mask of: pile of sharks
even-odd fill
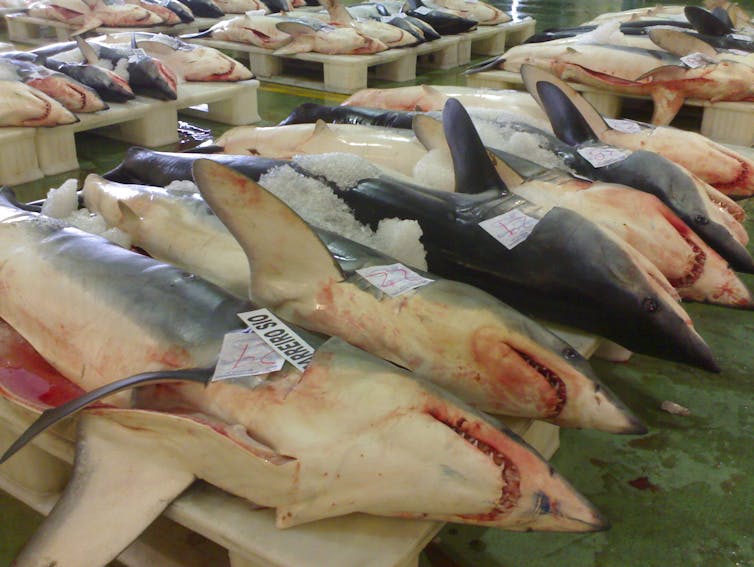
[[[339,108],[305,104],[276,127],[240,127],[187,154],[131,148],[120,165],[103,176],[90,174],[79,194],[69,193],[70,217],[45,205],[18,203],[7,190],[0,196],[0,347],[12,354],[8,368],[0,369],[0,394],[40,416],[0,459],[0,466],[44,430],[80,411],[74,473],[61,499],[18,557],[16,565],[105,566],[197,478],[262,506],[275,508],[279,528],[354,512],[467,523],[515,530],[596,531],[610,523],[529,446],[489,414],[545,420],[563,427],[590,428],[612,434],[643,434],[647,427],[596,377],[585,358],[538,321],[564,325],[609,339],[625,349],[717,371],[719,366],[679,299],[751,310],[754,301],[735,271],[754,273],[754,262],[747,251],[742,209],[731,197],[754,193],[750,160],[697,135],[628,121],[608,123],[568,84],[534,66],[522,67],[529,93],[419,87],[358,93]],[[108,231],[126,235],[130,248],[73,226],[76,216],[101,218]],[[358,235],[377,234],[386,222],[421,242],[390,247]],[[673,155],[679,144],[716,160]],[[354,223],[347,235],[338,228],[343,213]],[[519,156],[504,141],[521,141]]]
[[[547,30],[530,38],[525,44],[513,47],[497,58],[480,64],[469,72],[497,69],[518,73],[522,65],[533,65],[551,72],[563,79],[596,87],[610,92],[650,96],[654,103],[653,124],[669,125],[687,98],[712,101],[754,101],[754,29],[748,16],[743,16],[740,7],[718,5],[710,11],[698,6],[654,8],[613,14],[575,28]]]
[[[141,32],[101,36],[86,40],[77,37],[75,41],[52,44],[30,51],[11,51],[0,54],[0,97],[6,101],[0,120],[1,126],[52,126],[77,122],[76,113],[90,113],[109,109],[108,102],[122,103],[133,99],[138,95],[163,100],[175,100],[178,95],[178,84],[185,81],[237,81],[249,79],[254,76],[244,65],[215,49],[191,44],[170,36]]]
[[[313,52],[328,54],[368,54],[381,52],[389,49],[416,45],[438,39],[442,36],[466,32],[480,25],[495,25],[511,21],[510,16],[492,5],[476,0],[422,0],[370,2],[345,6],[338,0],[322,0],[323,11],[287,11],[282,14],[271,14],[267,11],[250,12],[232,19],[219,22],[199,36],[209,36],[215,39],[248,44],[272,50],[279,55]]]

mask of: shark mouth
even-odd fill
[[[561,412],[567,400],[567,393],[565,384],[561,378],[553,371],[535,360],[529,355],[523,352],[513,349],[526,363],[537,371],[541,375],[545,378],[545,379],[555,391],[557,399],[556,405],[552,408],[546,417],[553,418],[558,416]]]
[[[733,181],[711,183],[716,189],[726,194],[732,193],[741,185],[745,183],[752,174],[750,166],[742,160],[734,156],[730,156],[739,163],[740,167],[739,173]],[[725,206],[711,198],[716,205],[722,208],[725,208]],[[744,219],[736,218],[740,221]]]
[[[683,277],[675,279],[669,279],[669,283],[675,288],[682,288],[692,286],[701,276],[704,270],[704,266],[706,261],[706,254],[697,244],[692,241],[685,235],[680,234],[692,249],[694,254],[694,264],[688,273]]]
[[[442,416],[437,410],[429,410],[430,415],[447,426],[466,441],[490,458],[500,468],[503,481],[503,486],[499,500],[494,509],[486,513],[478,514],[460,515],[459,517],[467,520],[486,521],[493,521],[517,506],[521,495],[520,480],[520,471],[511,459],[487,443],[479,439],[472,434],[471,429],[479,429],[479,424],[470,422],[464,417],[460,417],[453,422],[448,416]]]
[[[237,66],[236,63],[230,63],[227,71],[220,73],[215,73],[209,76],[204,80],[217,81],[223,81],[227,79],[232,76],[235,71]]]

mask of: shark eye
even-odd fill
[[[571,360],[578,358],[579,354],[578,353],[574,348],[570,347],[566,347],[562,352],[562,354],[566,359]]]
[[[660,309],[660,306],[656,299],[651,297],[648,297],[643,300],[642,305],[644,310],[651,313],[656,312]]]

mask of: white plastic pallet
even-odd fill
[[[697,99],[686,99],[683,106],[698,107],[702,109],[701,133],[714,141],[750,147],[754,142],[754,102],[713,102]],[[576,90],[581,92],[585,98],[604,116],[614,118],[622,117],[622,100],[628,98],[651,100],[650,97],[605,91],[592,86],[575,83],[568,83]],[[519,73],[499,70],[481,72],[467,76],[467,85],[475,87],[501,89],[522,88],[523,82]]]
[[[536,23],[534,19],[528,18],[521,20],[513,21],[492,26],[480,26],[475,30],[457,35],[460,39],[458,60],[461,66],[469,63],[473,54],[488,56],[500,55],[509,47],[519,44],[534,33]]]
[[[71,33],[77,30],[80,26],[43,18],[33,17],[23,13],[8,14],[5,18],[8,30],[8,37],[13,42],[31,45],[44,45],[54,42],[67,41],[71,40]],[[171,26],[127,27],[100,27],[95,30],[101,34],[128,32],[133,31],[140,32],[140,31],[173,35],[196,32],[207,29],[220,20],[212,18],[197,18],[191,23],[181,23]]]
[[[248,502],[203,483],[196,483],[168,508],[163,516],[117,559],[128,567],[198,567],[202,566],[223,567],[350,567],[364,565],[375,567],[415,567],[420,553],[442,527],[441,523],[353,514],[280,530],[274,527],[274,511],[267,509],[257,509]],[[74,424],[69,421],[43,434],[0,468],[0,488],[42,514],[48,514],[67,482],[74,455]],[[510,426],[549,459],[558,447],[558,428],[549,424],[527,420],[513,420]],[[0,450],[4,450],[34,419],[35,415],[0,397]]]
[[[249,66],[257,77],[265,81],[292,85],[340,93],[349,94],[367,87],[368,79],[368,69],[373,67],[377,78],[390,81],[401,82],[415,79],[417,65],[442,69],[446,69],[458,66],[458,37],[449,36],[411,48],[398,48],[371,55],[328,55],[316,53],[306,53],[287,55],[276,55],[270,50],[236,42],[231,42],[212,39],[196,39],[191,41],[203,45],[244,54],[249,57]],[[286,67],[286,62],[305,62],[307,70],[312,69],[321,74],[322,80],[308,78]]]
[[[177,101],[161,101],[140,96],[126,103],[111,103],[108,110],[90,114],[79,114],[79,123],[48,128],[0,128],[0,184],[16,184],[78,168],[75,141],[75,133],[90,131],[134,144],[154,147],[177,142],[177,113],[180,112],[231,125],[251,124],[260,120],[257,103],[258,80],[249,80],[235,83],[184,83],[179,85]]]

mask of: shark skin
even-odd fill
[[[51,127],[61,124],[69,124],[77,122],[78,118],[57,101],[44,93],[23,83],[15,81],[0,81],[0,121],[0,125],[9,126]]]
[[[669,127],[656,126],[630,121],[635,126],[621,129],[612,128],[588,101],[568,84],[551,74],[534,67],[525,66],[522,71],[528,91],[542,104],[536,85],[540,82],[549,82],[563,92],[576,107],[597,138],[610,145],[636,151],[641,150],[652,151],[680,165],[722,193],[731,197],[747,197],[754,194],[754,162],[742,155],[697,133]],[[555,132],[563,132],[562,120],[554,120]]]
[[[143,32],[133,33],[112,34],[96,38],[97,41],[110,44],[129,44],[134,41],[137,48],[144,50],[148,55],[159,60],[170,68],[181,80],[206,82],[206,81],[229,82],[253,79],[253,74],[242,64],[216,49],[189,43],[168,35]]]
[[[342,337],[357,346],[407,368],[446,388],[473,406],[495,413],[547,419],[562,426],[591,427],[613,432],[642,432],[642,425],[598,383],[585,360],[575,354],[566,343],[488,295],[472,287],[421,273],[436,281],[405,296],[391,298],[368,290],[368,286],[354,271],[362,267],[393,264],[397,261],[324,230],[312,233],[296,215],[261,188],[250,185],[248,190],[261,196],[253,207],[236,207],[249,227],[269,222],[282,223],[297,236],[289,245],[272,247],[274,259],[262,246],[248,262],[245,253],[197,194],[174,196],[159,188],[116,184],[90,175],[83,191],[86,207],[103,215],[108,223],[132,234],[135,244],[161,260],[181,266],[229,290],[243,294],[252,280],[252,298],[285,318],[308,329]],[[308,254],[321,247],[320,238],[330,250],[321,256],[323,266],[332,266],[330,255],[334,256],[344,274],[332,269],[330,282],[316,281],[310,290],[298,284],[304,272],[324,279],[321,267],[286,269],[286,264],[300,266],[280,250],[304,250]],[[186,236],[168,242],[167,232]],[[250,280],[249,264],[257,266]]]
[[[341,106],[328,106],[315,103],[303,103],[294,109],[291,114],[278,124],[282,125],[315,123],[320,119],[327,123],[352,124],[382,126],[392,128],[411,129],[413,117],[416,113],[407,111],[389,111],[365,107]]]
[[[521,113],[539,119],[547,120],[546,116],[531,96],[524,92],[511,90],[483,90],[453,85],[443,86],[418,85],[414,86],[379,89],[369,88],[356,92],[343,102],[342,106],[352,106],[378,108],[388,110],[423,111],[442,111],[449,98],[455,98],[465,106],[504,110],[511,113]]]
[[[215,143],[222,148],[224,153],[233,154],[257,155],[270,158],[289,159],[299,154],[352,153],[380,166],[411,176],[415,165],[426,153],[421,144],[414,139],[409,131],[354,125],[328,125],[321,121],[314,124],[263,127],[243,126],[231,129],[222,134]]]
[[[682,299],[732,307],[752,309],[754,305],[750,292],[725,261],[656,197],[622,185],[602,183],[588,183],[554,170],[521,181],[518,185],[508,185],[511,191],[543,207],[562,206],[573,210],[609,229],[657,266]]]
[[[589,109],[594,110],[581,96],[574,96],[572,89],[564,91],[562,82],[544,75],[536,68],[526,67],[521,70],[528,88],[533,91],[550,118],[555,133],[565,144],[576,148],[576,152],[566,152],[566,163],[579,174],[609,182],[619,183],[656,195],[695,232],[723,257],[736,270],[754,274],[754,261],[745,247],[748,237],[744,228],[734,217],[743,213],[735,204],[729,203],[725,197],[717,198],[706,184],[680,166],[671,163],[662,156],[642,150],[633,152],[622,161],[596,168],[578,153],[578,149],[601,143],[597,132],[602,130]]]
[[[381,217],[411,218],[418,221],[423,231],[423,242],[428,251],[430,270],[443,273],[433,266],[433,261],[444,271],[474,278],[471,272],[478,272],[475,284],[487,277],[484,287],[505,301],[536,313],[543,318],[578,325],[637,351],[624,341],[629,340],[639,349],[653,349],[652,345],[642,344],[631,331],[618,338],[619,330],[607,323],[606,315],[620,306],[636,311],[624,320],[636,321],[650,313],[663,315],[652,323],[646,318],[643,323],[664,328],[671,335],[690,331],[688,315],[674,302],[674,292],[662,274],[638,252],[579,215],[558,207],[546,211],[506,191],[469,118],[459,102],[451,100],[445,107],[443,124],[447,139],[457,148],[452,154],[456,179],[467,179],[474,187],[463,187],[456,182],[457,190],[474,195],[450,194],[391,182],[386,179],[364,180],[341,195],[362,222],[373,223]],[[515,209],[538,221],[526,239],[512,247],[502,246],[482,231],[477,224]],[[640,292],[627,282],[599,298],[592,295],[592,290],[614,286],[624,277],[617,274],[644,273],[635,280],[645,282],[647,293],[663,302],[664,308],[655,309],[654,300],[637,310]],[[691,330],[691,337],[679,340],[679,348],[690,354],[700,346],[699,354],[705,350],[695,332]],[[600,316],[592,317],[585,313],[601,300],[607,300]],[[556,306],[557,298],[571,297],[571,305],[578,305],[578,309]],[[695,360],[712,371],[716,365],[705,354]],[[662,356],[677,356],[680,350],[653,353]],[[557,231],[566,231],[568,238],[556,237]],[[592,259],[591,268],[582,265],[587,257]],[[608,269],[610,275],[597,275],[601,269]],[[495,266],[506,266],[504,271]],[[515,288],[515,293],[505,290]]]
[[[353,209],[358,221],[375,226],[384,218],[414,219],[419,222],[424,235],[421,240],[430,253],[430,272],[480,287],[503,301],[528,313],[536,308],[536,315],[606,337],[635,351],[687,362],[712,370],[718,369],[708,347],[693,329],[686,313],[676,303],[674,293],[664,276],[641,255],[578,214],[558,208],[549,211],[546,224],[540,223],[525,242],[509,251],[478,226],[479,222],[518,208],[538,220],[543,212],[519,197],[501,196],[497,184],[481,195],[452,194],[384,177],[364,178],[338,195]],[[255,180],[275,166],[284,162],[250,156],[171,154],[132,148],[122,163],[104,177],[113,180],[163,186],[176,179],[190,179],[192,163],[200,159],[209,159],[226,165]],[[537,248],[552,250],[553,258],[572,258],[572,263],[554,263]],[[557,234],[574,226],[574,239],[567,240]],[[484,153],[487,165],[499,181],[488,156]],[[485,163],[468,166],[484,170]],[[594,259],[590,261],[590,250],[596,249]],[[627,320],[636,325],[633,329],[626,325]],[[595,292],[604,285],[604,294]],[[613,274],[623,274],[619,281]]]
[[[205,386],[195,383],[163,384],[139,396],[136,411],[121,397],[117,398],[133,443],[150,443],[141,451],[155,460],[145,467],[148,478],[138,478],[139,467],[119,468],[121,476],[130,470],[132,482],[142,480],[151,503],[131,498],[117,505],[99,498],[105,490],[112,494],[112,466],[101,476],[96,472],[106,458],[88,458],[86,430],[80,441],[82,469],[43,530],[28,545],[23,555],[42,559],[20,565],[49,565],[48,545],[64,554],[78,555],[77,546],[53,546],[56,531],[71,529],[94,513],[95,521],[127,517],[134,536],[152,520],[157,500],[162,507],[196,476],[264,506],[276,507],[279,528],[353,512],[455,521],[521,530],[532,529],[587,531],[606,528],[605,520],[544,461],[516,437],[445,392],[403,370],[335,339],[326,340],[301,330],[296,332],[317,350],[305,372],[287,364],[277,373],[217,382]],[[5,294],[1,313],[51,365],[84,390],[92,390],[116,381],[140,366],[139,372],[181,369],[199,361],[214,364],[223,335],[241,325],[233,313],[249,305],[200,279],[29,212],[2,207],[2,283]],[[100,557],[102,564],[128,542],[120,540]],[[87,542],[109,537],[110,530],[92,530]],[[208,427],[199,435],[193,434],[197,412]],[[23,280],[30,269],[36,273],[37,286]],[[38,316],[22,311],[31,298]],[[234,444],[218,457],[216,443]],[[145,408],[169,412],[144,417]],[[66,305],[58,309],[51,303],[57,296]],[[88,557],[72,565],[93,565]],[[63,327],[67,332],[65,346],[59,339]],[[156,486],[165,479],[172,479],[168,487]],[[63,274],[73,266],[79,269],[75,274]],[[145,348],[145,335],[151,338],[151,348]],[[107,429],[95,428],[107,437]]]
[[[751,308],[751,296],[746,287],[730,269],[725,261],[695,234],[654,196],[636,191],[626,186],[599,184],[593,185],[553,171],[543,177],[540,171],[523,185],[523,179],[517,178],[515,186],[507,184],[509,189],[542,207],[548,207],[556,203],[571,209],[612,229],[617,235],[644,255],[662,271],[683,299],[736,307]],[[225,133],[215,142],[227,153],[247,154],[275,158],[290,158],[297,154],[343,152],[357,155],[381,166],[411,176],[423,165],[417,163],[434,147],[430,144],[424,150],[412,135],[398,131],[351,125],[327,126],[319,120],[316,125],[293,125],[263,128],[239,127]],[[449,150],[440,125],[437,145]],[[527,168],[537,170],[538,166],[532,163]],[[426,124],[427,116],[416,120]],[[466,184],[462,181],[457,184],[462,187]]]
[[[518,72],[525,63],[549,71],[563,80],[570,80],[620,93],[651,96],[654,102],[653,125],[665,125],[670,124],[687,97],[712,101],[754,101],[754,67],[728,60],[692,68],[687,67],[678,57],[667,52],[596,44],[572,45],[540,43],[515,46],[495,60],[495,65],[507,71]]]

